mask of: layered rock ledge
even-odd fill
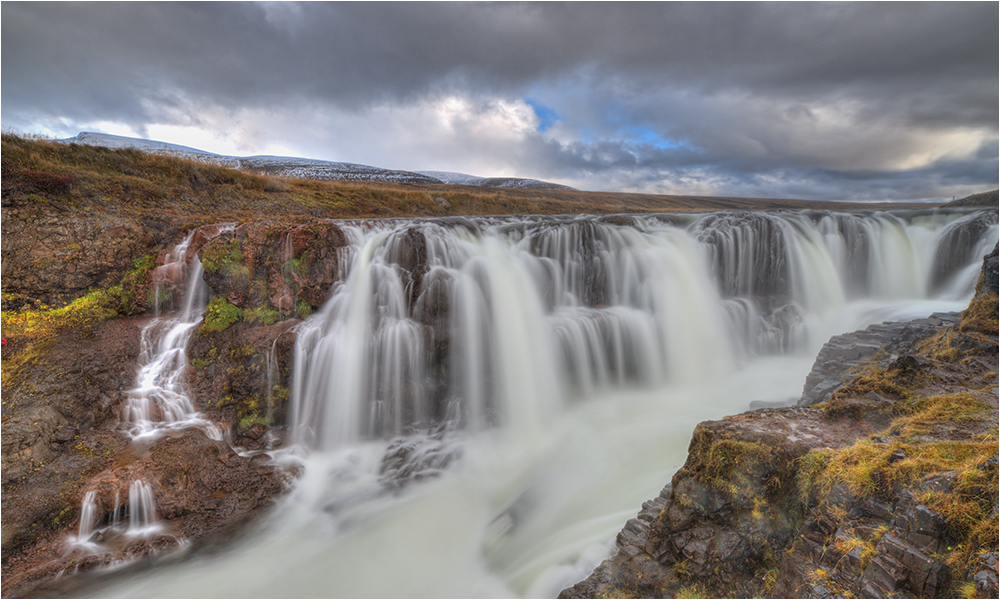
[[[617,537],[617,552],[581,582],[561,592],[560,598],[617,597],[870,597],[997,597],[998,542],[997,407],[997,249],[986,259],[975,299],[964,313],[942,314],[904,323],[887,323],[834,338],[824,347],[806,381],[799,407],[760,409],[696,426],[686,462],[656,499],[646,503],[637,517],[628,521]]]

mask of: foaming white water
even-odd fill
[[[954,265],[936,272],[943,239],[967,214],[926,212],[893,214],[743,214],[636,218],[627,226],[591,219],[484,219],[453,224],[410,222],[346,226],[354,245],[351,267],[325,307],[299,328],[294,369],[292,419],[297,445],[274,456],[305,467],[293,490],[258,529],[226,553],[160,570],[100,591],[106,596],[227,597],[481,597],[550,596],[584,577],[610,550],[616,533],[646,499],[654,497],[683,461],[695,423],[748,409],[752,400],[795,402],[818,348],[832,335],[875,323],[965,308],[983,254],[997,242],[995,213],[969,242],[970,253],[945,253]]]
[[[148,482],[138,479],[130,483],[127,503],[120,502],[122,495],[116,487],[104,499],[105,504],[110,501],[110,505],[102,504],[98,489],[91,489],[84,494],[78,534],[67,540],[69,550],[81,550],[87,554],[99,554],[110,551],[108,544],[115,545],[121,540],[152,537],[165,531],[164,525],[156,516],[155,501],[152,488]]]
[[[155,292],[157,317],[144,327],[141,334],[140,367],[135,387],[129,391],[122,418],[132,439],[154,438],[166,431],[195,427],[202,428],[212,439],[223,439],[217,426],[203,418],[193,405],[187,386],[185,372],[188,364],[186,350],[191,335],[200,323],[207,304],[209,291],[202,278],[203,268],[197,256],[187,257],[188,249],[195,234],[193,230],[182,242],[168,252],[165,262],[159,269],[164,272],[163,279],[183,281],[183,302],[179,310],[165,316],[159,316],[160,299],[165,295],[158,282]]]
[[[133,537],[140,537],[152,535],[163,531],[162,524],[157,517],[152,487],[146,481],[136,480],[131,484],[129,492],[129,524],[125,535]]]
[[[91,490],[86,492],[82,503],[78,535],[68,540],[70,548],[78,548],[87,551],[92,551],[100,548],[97,544],[91,541],[100,517],[98,513],[99,509],[96,501],[97,497],[96,491]]]
[[[608,391],[567,409],[546,432],[520,437],[495,429],[474,435],[457,434],[447,442],[461,449],[462,458],[439,477],[390,493],[380,481],[379,466],[387,444],[376,440],[302,458],[305,471],[295,487],[258,531],[224,555],[153,572],[100,591],[102,597],[549,597],[586,576],[607,554],[618,531],[644,500],[653,497],[682,463],[693,426],[702,420],[747,409],[750,401],[797,396],[811,361],[804,358],[770,357],[708,385]]]

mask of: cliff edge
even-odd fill
[[[560,598],[611,597],[872,597],[997,597],[998,524],[997,251],[987,255],[975,298],[962,314],[939,314],[913,322],[876,325],[862,331],[835,337],[821,350],[798,407],[756,410],[696,426],[686,462],[660,493],[617,536],[617,554],[602,563],[587,579],[561,592]]]

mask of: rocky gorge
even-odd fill
[[[191,166],[184,201],[161,195],[141,172],[115,179],[117,197],[80,193],[93,183],[85,175],[17,166],[4,146],[3,211],[3,596],[72,595],[103,579],[220,552],[306,489],[312,457],[378,442],[371,471],[358,476],[356,454],[330,480],[351,494],[323,491],[319,514],[352,514],[365,504],[419,493],[476,460],[474,437],[497,430],[534,440],[568,407],[620,387],[648,388],[723,375],[736,364],[809,347],[810,326],[829,295],[864,296],[882,282],[870,276],[888,256],[882,231],[944,238],[921,285],[940,293],[980,268],[978,252],[996,235],[996,209],[878,215],[839,212],[634,215],[576,218],[440,216],[421,220],[330,220],[336,213],[290,214],[263,203],[253,216],[227,208],[257,194],[283,194],[287,184]],[[785,595],[991,594],[996,582],[996,253],[967,316],[943,315],[833,338],[819,353],[798,407],[764,409],[697,426],[687,460],[669,487],[618,535],[619,551],[587,580],[563,593],[570,596]],[[523,533],[549,517],[538,482],[489,507],[487,561],[495,570],[513,569]],[[826,243],[850,268],[809,261],[809,249]],[[153,383],[143,382],[142,371],[166,355],[171,366]],[[99,156],[134,170],[138,154],[106,151]],[[666,271],[686,286],[642,283]],[[200,211],[194,195],[207,191],[217,200]],[[701,294],[675,316],[665,305],[687,303],[687,293]],[[844,281],[839,293],[825,286],[824,276]],[[707,272],[687,269],[706,255]]]
[[[620,597],[995,597],[997,593],[997,248],[985,259],[976,297],[964,313],[937,314],[915,321],[882,324],[832,338],[820,351],[797,407],[765,408],[697,425],[686,462],[658,497],[648,502],[617,536],[617,552],[586,580],[560,593],[561,598]]]

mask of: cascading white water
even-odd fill
[[[96,491],[89,491],[85,493],[82,507],[78,535],[71,543],[78,545],[87,544],[94,532],[98,517],[97,513],[98,509],[96,502]]]
[[[154,284],[153,303],[156,315],[141,331],[140,367],[135,387],[130,390],[121,417],[127,433],[133,440],[150,440],[167,431],[197,426],[213,439],[222,440],[222,434],[217,425],[203,418],[192,403],[185,377],[187,362],[186,348],[191,335],[200,322],[208,300],[208,288],[202,279],[203,271],[202,264],[196,255],[188,256],[188,251],[197,230],[192,230],[184,240],[166,253],[164,261],[153,273]],[[131,536],[146,536],[156,534],[162,529],[156,520],[152,489],[147,482],[138,480],[132,483],[129,494],[129,525],[124,534]],[[101,546],[87,545],[98,517],[95,491],[87,491],[82,503],[80,533],[70,543],[71,547],[100,552]],[[120,531],[118,492],[116,488],[113,514],[106,529],[116,534]],[[234,228],[232,224],[225,224],[201,231],[206,238]],[[175,296],[181,299],[178,309],[161,316],[161,304],[173,308]]]
[[[101,504],[98,488],[86,491],[83,499],[78,535],[68,540],[68,550],[81,550],[88,554],[99,554],[108,551],[105,543],[123,536],[126,540],[139,537],[151,537],[164,532],[163,524],[157,519],[153,490],[149,483],[139,478],[130,484],[127,503],[120,503],[121,495],[117,486],[110,490],[104,490],[107,494],[104,503],[110,502],[110,506]],[[123,518],[128,515],[127,521]]]
[[[352,243],[349,268],[324,308],[298,327],[290,422],[297,447],[277,459],[301,462],[303,474],[263,528],[223,555],[154,573],[100,592],[104,595],[228,596],[477,597],[550,596],[584,577],[608,552],[619,529],[682,463],[692,428],[699,421],[745,410],[753,400],[796,400],[819,346],[832,335],[884,320],[921,317],[938,310],[961,310],[967,304],[982,258],[998,240],[996,212],[925,211],[889,213],[727,213],[617,218],[511,218],[342,224]],[[939,248],[952,243],[974,218],[980,226],[958,253]]]
[[[168,252],[164,265],[158,268],[162,273],[160,280],[184,281],[181,308],[165,316],[159,316],[161,298],[171,295],[163,291],[159,281],[155,291],[157,316],[142,329],[141,340],[140,368],[135,387],[128,392],[128,401],[124,409],[123,420],[132,439],[151,438],[165,431],[194,427],[202,428],[212,439],[221,439],[222,435],[217,426],[201,417],[191,401],[185,378],[185,369],[188,365],[186,348],[191,335],[200,322],[208,301],[208,289],[202,278],[203,268],[197,256],[187,257],[188,249],[195,234],[194,229],[183,241]]]
[[[937,235],[957,215],[908,215],[909,222],[894,214],[721,213],[679,224],[653,217],[634,217],[632,226],[614,225],[591,218],[541,220],[495,219],[470,233],[467,222],[453,228],[437,223],[411,223],[370,228],[348,227],[360,255],[321,314],[304,324],[298,336],[292,423],[299,441],[320,450],[453,417],[472,430],[486,426],[543,427],[573,393],[629,384],[693,383],[730,371],[736,358],[817,346],[843,327],[836,321],[851,297],[877,302],[926,298]],[[421,250],[427,255],[425,264],[409,265],[405,256]]]
[[[161,532],[162,527],[157,518],[152,487],[146,482],[142,480],[136,480],[131,485],[129,491],[129,523],[126,536],[148,536]]]

